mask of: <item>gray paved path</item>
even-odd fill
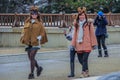
[[[75,78],[67,78],[67,76],[69,73],[69,52],[66,50],[60,50],[54,51],[55,50],[47,52],[44,51],[37,54],[36,58],[41,66],[43,66],[44,69],[41,76],[39,77],[37,77],[33,80],[68,80],[75,79],[79,78],[79,76],[81,72],[81,66],[78,61],[76,56],[75,73]],[[27,78],[30,70],[29,67],[29,62],[26,53],[21,53],[23,54],[16,54],[8,55],[0,54],[0,80],[28,80]],[[108,45],[108,48],[110,56],[109,58],[103,58],[105,57],[99,58],[97,58],[97,50],[95,50],[90,54],[89,61],[89,65],[90,75],[93,76],[101,76],[105,74],[113,72],[120,71],[120,45]]]

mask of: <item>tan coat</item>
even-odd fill
[[[41,43],[42,44],[46,43],[48,41],[47,38],[46,32],[44,27],[42,23],[43,22],[41,22],[36,19],[35,21],[36,22],[32,24],[30,21],[30,19],[27,19],[25,22],[25,24],[22,32],[22,36],[20,40],[22,44],[30,45],[34,46],[38,46],[39,45],[39,41],[38,41],[37,37],[41,35],[42,36]]]
[[[86,23],[83,28],[83,42],[82,43],[78,43],[77,41],[78,35],[78,30],[80,29],[75,28],[74,31],[74,35],[71,43],[72,45],[73,46],[74,46],[77,52],[86,51],[91,51],[93,46],[97,45],[97,43],[96,36],[95,36],[93,23],[90,24],[90,26]]]

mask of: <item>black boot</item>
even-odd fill
[[[102,50],[98,50],[99,54],[98,57],[102,57]]]
[[[74,73],[74,63],[70,63],[71,74],[67,76],[70,77],[74,77],[75,76]]]
[[[28,79],[34,79],[34,74],[32,73],[30,73],[28,77]]]
[[[105,52],[104,50],[104,55],[105,53],[104,57],[109,57],[107,49]]]
[[[41,66],[37,69],[37,76],[40,76],[43,69]]]

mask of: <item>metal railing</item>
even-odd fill
[[[65,21],[67,25],[71,25],[73,20],[72,18],[72,14],[40,14],[40,16],[43,21],[44,26],[47,27],[60,27],[63,22],[64,21]],[[26,20],[28,16],[29,18],[29,14],[0,14],[0,26],[4,26],[5,28],[5,26],[20,27],[24,25],[25,18]],[[110,14],[105,14],[105,15],[107,18],[109,24],[107,24],[111,26],[116,25],[120,25],[120,14],[112,14],[108,13]],[[97,14],[88,14],[88,18],[90,18],[95,19],[96,15]]]

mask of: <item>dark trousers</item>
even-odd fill
[[[75,53],[76,53],[75,49],[70,49],[70,63],[73,63],[74,64],[75,57]]]
[[[88,62],[89,52],[84,52],[82,53],[77,53],[78,59],[79,61],[82,66],[82,71],[85,71],[83,72],[88,71]]]
[[[101,44],[102,46],[103,47],[105,56],[103,57],[108,57],[108,53],[107,48],[105,44],[105,35],[99,35],[101,36],[97,36],[98,47],[98,51],[99,53],[98,57],[102,57],[102,53]]]
[[[70,75],[67,77],[74,77],[74,69],[75,63],[74,65],[75,59],[75,54],[76,52],[74,48],[71,48],[70,51]]]
[[[107,48],[105,42],[105,36],[103,35],[99,35],[101,36],[97,36],[98,48],[98,50],[103,50],[101,48],[101,44],[103,48],[105,52],[106,50],[107,52]]]

